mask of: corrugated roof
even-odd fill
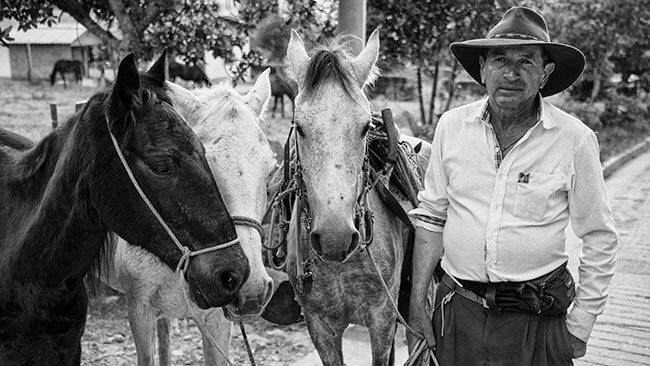
[[[43,26],[25,31],[18,31],[14,28],[10,35],[15,40],[7,43],[12,44],[62,44],[74,46],[90,46],[100,44],[101,40],[91,33],[87,31],[85,27],[77,23],[66,23],[62,24],[56,24],[51,27]]]

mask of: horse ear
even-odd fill
[[[159,80],[163,82],[168,79],[168,67],[167,52],[165,48],[159,57],[150,68],[147,72]]]
[[[167,94],[171,97],[172,101],[181,115],[185,117],[188,123],[188,124],[192,125],[192,123],[195,119],[189,117],[191,113],[195,110],[198,102],[198,98],[195,94],[179,85],[167,80],[165,84],[170,91],[172,92]]]
[[[290,40],[287,47],[287,54],[286,56],[288,64],[288,76],[297,82],[302,79],[304,73],[310,59],[305,49],[303,41],[296,31],[292,28]]]
[[[358,56],[351,61],[356,74],[359,79],[358,81],[361,87],[371,84],[376,80],[379,74],[379,70],[375,65],[379,55],[379,49],[380,45],[379,40],[379,29],[375,29],[369,38],[367,44]]]
[[[123,116],[126,112],[132,108],[135,100],[139,96],[140,83],[140,79],[134,57],[133,53],[129,53],[120,63],[111,95],[110,104],[110,112],[112,116]]]
[[[248,93],[244,97],[244,101],[254,112],[258,117],[262,117],[270,99],[271,94],[270,73],[271,69],[267,67],[258,77],[255,83]]]

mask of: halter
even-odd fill
[[[190,258],[196,256],[232,246],[240,242],[238,237],[228,242],[201,249],[196,251],[192,251],[187,247],[181,244],[180,242],[150,201],[138,183],[123,154],[115,137],[111,132],[109,118],[107,112],[104,113],[108,131],[115,150],[122,164],[134,187],[149,209],[181,252],[182,255],[176,268],[176,272],[184,276],[189,266]],[[132,110],[131,112],[131,118],[135,121]]]

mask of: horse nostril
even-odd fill
[[[356,249],[359,243],[359,240],[360,236],[358,231],[354,232],[356,233],[353,233],[351,242],[350,246],[351,250],[349,251],[352,251]]]
[[[229,271],[224,271],[220,273],[220,279],[223,287],[228,291],[232,292],[236,290],[239,286],[239,282],[237,277],[233,272]]]

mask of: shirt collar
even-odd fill
[[[550,129],[556,126],[557,123],[551,114],[548,106],[546,101],[542,98],[541,94],[538,94],[539,106],[538,115],[541,119],[542,125],[545,129]],[[490,108],[487,97],[482,100],[479,108],[467,118],[469,119],[467,120],[480,122],[484,123],[489,124]]]

